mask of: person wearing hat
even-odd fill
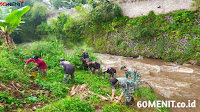
[[[126,106],[132,105],[131,104],[131,102],[134,103],[134,98],[133,96],[135,83],[133,81],[126,78],[119,77],[121,78],[112,78],[110,79],[110,83],[112,87],[112,92],[111,101],[115,100],[114,99],[115,94],[116,90],[116,86],[119,86],[120,87],[122,91],[121,94],[118,99],[117,102],[118,103],[120,102],[123,96],[125,96]]]
[[[73,84],[74,82],[74,75],[75,69],[73,65],[68,61],[64,61],[66,60],[64,58],[60,58],[60,65],[64,70],[65,74],[63,80],[63,84],[67,84],[67,80],[69,75],[71,75],[71,80]]]
[[[95,70],[99,75],[100,73],[100,64],[95,61],[89,60],[86,61],[86,62],[88,66],[90,73],[93,74],[95,73]]]
[[[28,59],[24,66],[25,69],[27,65],[31,62],[32,62],[36,65],[34,67],[30,69],[30,72],[33,72],[39,69],[40,69],[42,75],[45,76],[46,76],[46,74],[47,66],[45,62],[36,55],[35,54],[32,58]]]
[[[126,78],[127,78],[135,82],[136,84],[136,89],[139,89],[140,81],[141,74],[136,70],[134,70],[126,68],[126,65],[125,67],[124,65],[120,67],[121,70],[126,72],[125,73]]]
[[[80,61],[82,61],[82,65],[81,63],[80,67],[88,68],[87,64],[86,63],[87,60],[89,60],[89,56],[87,52],[86,52],[82,49],[81,48],[82,55],[75,54],[80,57]]]
[[[111,67],[104,67],[102,68],[103,76],[103,80],[105,77],[105,73],[111,74],[110,75],[110,77],[114,77],[116,73],[116,69],[115,69]]]

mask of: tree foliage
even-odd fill
[[[121,16],[121,8],[117,5],[115,5],[112,1],[104,0],[99,0],[99,2],[98,2],[94,0],[90,0],[89,3],[92,7],[92,9],[90,13],[90,17],[92,21],[93,19],[93,21],[98,23],[101,22],[106,22],[111,20],[115,17],[117,16]]]
[[[53,5],[55,9],[64,8],[68,9],[73,8],[81,4],[86,4],[87,2],[87,0],[50,0],[51,4]]]
[[[38,2],[35,2],[32,8],[31,9],[29,14],[30,14],[29,22],[30,21],[34,21],[34,22],[36,26],[40,24],[41,24],[42,21],[46,21],[47,6]]]
[[[20,31],[16,31],[11,35],[15,38],[13,38],[15,42],[19,43],[27,41],[37,40],[40,39],[40,38],[36,31],[37,26],[41,24],[42,22],[46,22],[46,14],[48,9],[46,5],[38,2],[36,1],[35,1],[33,6],[28,13],[24,16],[27,19],[23,20],[27,23],[26,24],[22,24],[19,28],[21,29]]]
[[[28,6],[24,6],[26,7],[23,7],[17,10],[15,10],[12,12],[6,17],[5,16],[5,20],[1,20],[0,25],[0,38],[1,36],[4,40],[4,42],[6,45],[7,46],[11,48],[12,48],[12,45],[16,45],[15,44],[11,37],[10,36],[10,35],[17,27],[20,23],[23,15],[28,11],[29,11],[30,7]]]

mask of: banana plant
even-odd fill
[[[0,20],[0,37],[4,39],[4,42],[6,46],[10,49],[12,49],[15,44],[13,40],[10,35],[18,26],[22,21],[21,20],[23,15],[30,10],[30,6],[27,6],[23,7],[8,14],[8,16],[6,16],[4,20]],[[3,13],[3,11],[0,12]],[[4,15],[6,15],[5,13]]]

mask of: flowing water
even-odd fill
[[[140,60],[129,57],[118,56],[106,54],[100,54],[96,53],[95,55],[99,58],[103,68],[103,66],[110,66],[116,68],[117,72],[116,78],[117,77],[125,77],[124,72],[118,69],[122,65],[124,65],[128,67],[133,68],[140,72],[142,75],[142,80],[143,80],[150,84],[152,88],[153,88],[159,99],[164,100],[174,100],[177,102],[186,102],[186,105],[188,100],[192,100],[190,101],[196,100],[196,108],[170,108],[171,111],[176,112],[200,112],[200,67],[187,64],[181,65],[177,65],[173,63],[169,62],[164,62],[163,60],[155,59],[143,58],[145,59]]]

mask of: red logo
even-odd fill
[[[14,2],[6,3],[8,2],[0,2],[0,6],[22,6],[22,5],[24,2],[24,0],[16,2]]]

